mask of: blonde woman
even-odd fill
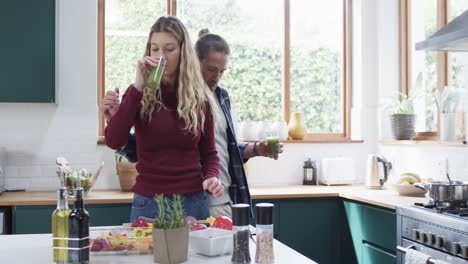
[[[204,190],[221,197],[225,191],[218,179],[219,159],[217,155],[214,134],[214,122],[212,112],[213,95],[201,76],[199,63],[186,29],[179,19],[169,16],[159,18],[151,28],[144,58],[138,60],[135,83],[128,88],[119,107],[106,110],[110,118],[105,131],[106,145],[115,150],[126,144],[131,127],[135,127],[138,160],[137,169],[139,174],[132,190],[134,194],[131,216],[131,222],[141,216],[154,218],[157,213],[157,206],[153,199],[155,194],[181,194],[184,199],[184,208],[187,214],[202,220],[210,215]],[[146,85],[151,68],[157,66],[161,55],[167,60],[160,89],[152,90]]]

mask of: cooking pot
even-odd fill
[[[468,183],[460,181],[452,181],[452,183],[445,181],[431,181],[424,184],[418,183],[414,183],[415,187],[428,191],[428,195],[431,203],[437,206],[442,205],[446,205],[453,202],[468,202]]]
[[[453,194],[450,183],[447,181],[431,181],[424,184],[418,183],[414,183],[415,187],[428,191],[428,195],[430,200],[430,204],[437,205],[437,206],[441,205],[445,205],[444,206],[453,201]]]
[[[453,196],[454,200],[458,202],[468,202],[468,182],[458,181],[454,181],[452,182]]]

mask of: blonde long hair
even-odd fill
[[[151,45],[150,41],[153,33],[158,32],[165,32],[174,36],[177,40],[180,46],[181,51],[180,56],[180,61],[178,69],[177,91],[178,103],[177,110],[179,117],[185,121],[185,125],[184,130],[197,136],[199,125],[203,134],[206,119],[205,112],[212,112],[214,100],[213,94],[203,79],[201,73],[200,64],[186,29],[182,23],[178,18],[171,16],[164,17],[160,17],[152,27],[149,36],[145,53],[145,56],[149,56]],[[161,97],[161,89],[154,90],[146,86],[143,91],[141,114],[142,119],[151,122],[152,115],[154,110],[159,111],[161,107],[164,107]]]

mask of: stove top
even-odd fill
[[[419,203],[415,203],[414,206],[423,209],[431,211],[437,213],[450,216],[457,217],[468,220],[468,208],[467,204],[463,203],[464,204],[449,204],[445,206],[438,206],[431,204]]]
[[[399,247],[413,248],[423,253],[430,255],[432,259],[442,260],[448,263],[455,264],[468,264],[468,207],[466,204],[458,205],[448,205],[446,206],[417,203],[413,205],[405,207],[397,207],[397,239]],[[398,252],[397,258],[399,263],[405,264],[403,253]]]

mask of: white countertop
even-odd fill
[[[1,263],[22,263],[32,263],[36,264],[45,263],[49,264],[53,263],[52,250],[52,241],[51,234],[32,234],[30,235],[0,235],[0,249]],[[143,255],[104,255],[98,256],[90,254],[90,263],[114,264],[135,263],[143,264],[144,263],[153,263],[153,254]],[[275,264],[289,263],[300,264],[318,264],[276,240],[274,242]],[[214,264],[231,263],[231,254],[215,257],[208,257],[197,254],[189,250],[188,261],[183,263],[204,264]],[[250,252],[254,264],[255,250],[255,244],[250,242]]]

